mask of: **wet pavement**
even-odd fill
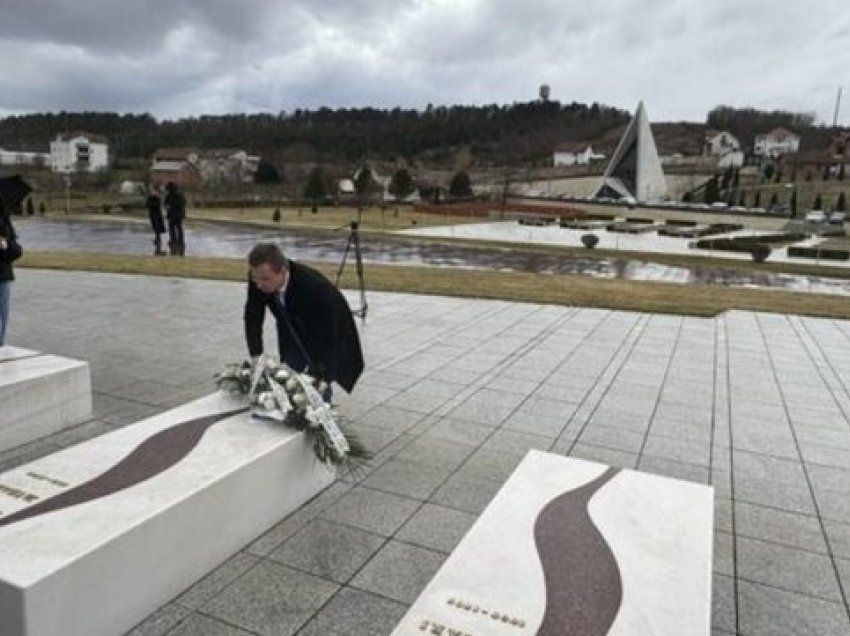
[[[462,268],[552,274],[584,275],[598,278],[715,285],[742,288],[780,289],[791,291],[850,296],[850,281],[837,278],[741,271],[723,267],[675,266],[624,258],[585,258],[548,253],[519,252],[508,248],[481,248],[422,241],[409,237],[382,235],[367,235],[360,240],[363,263]],[[301,260],[340,262],[348,244],[348,228],[336,232],[287,228],[279,230],[218,223],[193,223],[186,227],[187,255],[243,258],[258,241],[276,241],[290,257]],[[38,251],[92,252],[114,254],[148,254],[152,252],[151,234],[147,224],[138,222],[90,221],[33,218],[17,220],[16,226],[26,250]]]

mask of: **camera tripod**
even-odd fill
[[[368,307],[366,297],[360,240],[358,229],[359,225],[359,221],[351,221],[348,226],[350,229],[345,248],[336,278],[336,286],[339,287],[339,282],[347,261],[348,256],[352,246],[354,247],[355,269],[358,281],[361,303],[360,308],[351,311],[354,315],[360,317],[365,322]]]

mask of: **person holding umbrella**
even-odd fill
[[[5,345],[5,337],[9,320],[11,289],[12,282],[14,278],[12,263],[22,255],[22,248],[17,241],[17,237],[8,212],[2,196],[0,196],[0,346]]]

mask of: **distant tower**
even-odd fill
[[[539,97],[541,101],[546,102],[549,100],[550,94],[550,86],[547,84],[542,84],[539,89]]]

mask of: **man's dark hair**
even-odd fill
[[[270,243],[258,243],[251,251],[248,256],[249,266],[253,268],[266,263],[270,265],[275,272],[280,272],[282,269],[287,267],[287,261],[282,251],[276,244]]]

